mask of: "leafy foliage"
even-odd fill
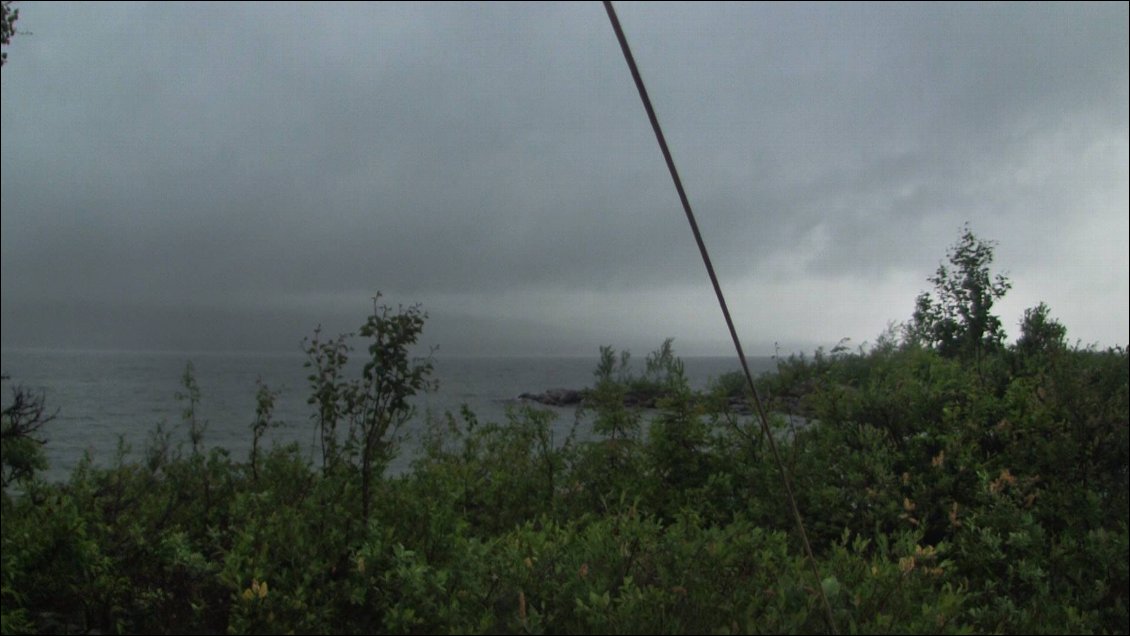
[[[39,470],[46,468],[46,460],[41,448],[45,441],[38,436],[40,429],[54,418],[54,414],[47,413],[45,396],[17,386],[13,391],[12,402],[0,412],[0,484],[5,492],[10,484],[29,480]]]
[[[1011,287],[1011,283],[1002,275],[991,276],[989,268],[992,262],[995,243],[981,240],[966,226],[959,241],[948,250],[949,267],[943,264],[929,280],[935,286],[935,297],[923,291],[916,300],[916,307],[910,329],[912,338],[948,357],[963,355],[979,359],[983,354],[1001,349],[1005,335],[999,318],[991,313],[994,301],[1002,298]]]
[[[1126,349],[1071,349],[1044,308],[1029,312],[1016,347],[984,346],[979,356],[951,356],[910,338],[851,353],[846,347],[780,361],[777,372],[759,379],[819,559],[819,579],[804,564],[759,427],[732,402],[745,388],[724,378],[707,392],[690,391],[670,340],[649,356],[642,376],[632,374],[627,353],[603,347],[585,410],[569,435],[556,439],[550,411],[516,409],[502,422],[482,422],[468,409],[426,422],[422,453],[408,474],[387,478],[382,471],[410,411],[409,396],[427,387],[430,366],[408,358],[425,319],[419,309],[376,308],[359,332],[371,344],[359,378],[349,379],[348,337],[306,341],[313,425],[318,429],[322,466],[312,465],[298,446],[254,448],[247,464],[233,461],[222,449],[181,455],[159,434],[140,465],[120,460],[109,469],[83,464],[65,484],[44,484],[21,472],[19,495],[4,497],[0,623],[3,632],[666,633],[826,632],[818,595],[823,590],[841,629],[867,633],[1034,632],[1128,632],[1128,426],[1130,374]],[[271,424],[273,392],[261,385],[254,403],[253,439]],[[4,435],[4,470],[18,454]],[[25,404],[19,422],[46,422]],[[191,442],[204,432],[188,426]]]
[[[1037,307],[1027,309],[1021,322],[1021,334],[1017,342],[1017,352],[1023,356],[1031,357],[1042,354],[1046,354],[1062,350],[1066,347],[1066,327],[1050,317],[1050,310],[1045,303],[1040,303]]]
[[[10,42],[12,36],[16,34],[15,23],[19,17],[19,9],[11,6],[15,3],[11,0],[2,0],[0,3],[0,45],[7,46]],[[0,67],[7,61],[7,52],[0,52]]]
[[[422,391],[435,389],[435,384],[429,378],[432,368],[431,362],[414,360],[409,353],[421,334],[427,315],[417,306],[395,310],[387,306],[378,306],[379,292],[373,299],[374,310],[359,330],[361,336],[370,340],[368,348],[369,359],[364,365],[359,379],[345,380],[345,374],[351,348],[346,342],[353,334],[346,334],[325,342],[320,339],[320,326],[312,339],[303,342],[308,358],[304,366],[312,370],[308,378],[312,393],[307,403],[318,406],[314,417],[319,433],[323,462],[323,471],[327,474],[353,465],[361,475],[361,521],[368,523],[374,480],[396,453],[396,433],[412,416],[415,410],[408,399]],[[339,437],[338,424],[343,421],[347,426],[345,443]]]

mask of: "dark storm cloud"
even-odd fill
[[[110,72],[114,77],[65,78],[104,92],[79,107],[85,130],[57,145],[54,157],[76,167],[73,181],[60,183],[54,166],[41,165],[13,171],[11,180],[19,189],[50,197],[34,220],[45,239],[73,219],[87,225],[79,235],[59,239],[125,249],[144,262],[155,256],[186,264],[201,255],[217,257],[233,270],[264,257],[292,284],[322,290],[327,282],[379,271],[391,286],[452,289],[508,274],[515,278],[497,284],[541,283],[549,276],[591,280],[584,263],[606,262],[617,248],[598,242],[609,227],[627,238],[635,220],[614,215],[626,205],[654,205],[664,198],[637,196],[628,201],[606,194],[612,184],[631,184],[638,167],[610,174],[625,143],[616,141],[616,127],[641,123],[634,110],[610,116],[599,88],[584,81],[585,38],[559,32],[550,40],[520,27],[542,17],[539,11],[505,20],[506,9],[455,7],[456,17],[426,6],[407,21],[418,36],[394,45],[380,45],[387,20],[381,13],[352,18],[372,24],[375,34],[330,32],[323,35],[357,42],[358,51],[327,61],[316,37],[255,38],[256,24],[244,6],[232,17],[180,6],[173,16],[137,18],[135,25],[177,23],[189,34],[195,21],[219,22],[221,31],[189,45],[169,34],[181,51],[159,55],[127,46],[102,56],[105,68],[140,65],[134,73]],[[621,106],[634,107],[626,86],[618,85]],[[529,61],[531,47],[557,74]],[[146,40],[141,45],[167,46],[166,39]],[[79,245],[65,241],[62,248],[77,255]],[[169,72],[156,87],[145,80]],[[603,229],[591,227],[600,218],[612,219]],[[121,104],[134,95],[144,104]],[[330,9],[304,8],[311,15]],[[591,248],[593,258],[576,258]],[[301,263],[288,258],[305,253]]]
[[[706,284],[672,187],[600,5],[231,4],[65,5],[23,3],[20,26],[34,34],[15,38],[3,80],[3,249],[4,343],[18,346],[38,321],[57,334],[73,316],[97,305],[102,340],[129,315],[214,325],[214,331],[245,334],[326,314],[355,316],[378,287],[398,301],[432,300],[437,322],[458,338],[461,315],[477,335],[500,331],[540,342],[636,335],[642,311],[669,315],[652,328],[697,331],[716,317],[707,297],[660,300]],[[834,280],[864,288],[881,287],[910,271],[923,282],[965,221],[1000,243],[1011,269],[1072,260],[1126,215],[1127,13],[1125,5],[695,5],[617,5],[720,271],[743,294],[762,297]],[[1125,288],[1125,238],[1103,248]],[[854,332],[909,313],[901,306],[875,309],[878,318],[841,328]],[[1097,221],[1076,236],[1049,233],[1085,215]],[[191,307],[198,319],[172,319],[173,307]],[[779,309],[783,325],[815,320],[793,314]],[[1105,333],[1126,331],[1124,312]]]
[[[917,238],[931,219],[944,218],[951,228],[964,217],[976,223],[1025,213],[994,201],[991,209],[978,187],[996,175],[1006,177],[1020,168],[1034,136],[1055,134],[1067,125],[1081,126],[1084,144],[1108,135],[1126,139],[1126,66],[1119,61],[1127,48],[1126,26],[1107,7],[938,5],[891,7],[887,5],[802,5],[770,8],[728,7],[738,15],[708,17],[688,6],[681,17],[651,16],[684,36],[684,49],[672,52],[660,36],[640,43],[642,59],[686,56],[688,67],[710,69],[711,73],[677,73],[658,63],[644,68],[658,78],[673,78],[658,94],[710,96],[684,111],[674,104],[666,118],[677,148],[706,156],[705,161],[682,161],[693,192],[703,192],[698,208],[719,213],[719,225],[752,228],[741,219],[756,219],[778,244],[794,245],[820,224],[835,241],[815,259],[819,270],[838,271],[913,263],[915,253],[936,243]],[[898,237],[906,246],[901,253],[890,251],[890,237]],[[1073,209],[1037,210],[1060,217],[1069,216]],[[1072,155],[1044,158],[1068,165]],[[723,28],[728,39],[712,37]],[[736,22],[749,29],[727,29]]]

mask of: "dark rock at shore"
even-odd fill
[[[558,388],[556,389],[551,389],[539,394],[524,393],[519,396],[519,399],[531,400],[545,405],[562,407],[578,405],[583,401],[584,395],[581,391],[569,389]]]
[[[561,388],[554,388],[541,393],[523,393],[517,397],[522,400],[529,400],[545,405],[558,407],[577,406],[584,403],[588,396],[588,390],[577,390]],[[658,407],[658,403],[664,395],[661,391],[651,389],[643,390],[631,390],[626,393],[623,398],[624,405],[631,408],[653,409]]]
[[[554,388],[541,393],[522,393],[518,399],[528,400],[555,407],[575,406],[583,403],[587,396],[587,391],[561,388]],[[624,396],[624,402],[625,406],[636,408],[656,408],[659,399],[662,395],[652,390],[628,391]]]

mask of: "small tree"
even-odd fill
[[[639,434],[641,417],[635,409],[629,409],[625,404],[629,384],[633,382],[630,366],[630,352],[625,350],[618,357],[612,346],[600,346],[600,360],[594,374],[596,381],[587,401],[594,414],[593,433],[606,436],[616,445],[620,440],[633,439]]]
[[[201,398],[201,392],[195,376],[194,364],[190,360],[186,365],[181,381],[185,392],[178,392],[174,395],[177,401],[184,403],[184,407],[182,411],[182,420],[188,428],[189,438],[192,445],[192,456],[199,456],[204,435],[208,422],[198,417],[198,411]]]
[[[323,473],[328,474],[337,467],[341,458],[341,451],[337,428],[338,422],[349,415],[354,409],[356,390],[355,383],[345,380],[345,368],[351,348],[345,340],[354,334],[343,334],[334,339],[323,341],[321,337],[321,325],[314,330],[314,337],[303,340],[303,348],[308,358],[303,367],[312,369],[307,377],[312,392],[306,403],[318,406],[313,415],[319,434]]]
[[[1064,349],[1066,345],[1066,329],[1061,323],[1050,317],[1050,308],[1042,302],[1036,307],[1027,309],[1020,324],[1021,334],[1016,344],[1016,350],[1023,355],[1034,355]]]
[[[361,379],[345,380],[345,368],[352,348],[345,341],[354,334],[348,334],[323,342],[318,328],[313,339],[303,342],[308,359],[304,366],[312,370],[308,376],[313,393],[307,402],[318,407],[313,417],[320,432],[324,471],[328,474],[346,461],[359,461],[362,495],[362,519],[368,522],[373,482],[395,454],[395,433],[415,414],[410,398],[420,392],[435,389],[435,383],[429,379],[433,368],[430,361],[411,358],[410,349],[417,343],[427,316],[417,305],[395,309],[378,305],[380,293],[373,298],[373,312],[357,332],[361,337],[369,339],[369,361],[363,366]],[[348,421],[349,430],[344,448],[339,443],[337,425]]]
[[[255,419],[251,426],[252,434],[252,448],[250,454],[250,462],[254,481],[258,479],[259,443],[268,429],[279,426],[281,422],[273,420],[273,416],[276,400],[279,395],[278,391],[271,390],[259,377],[256,382],[257,387],[256,400],[256,414]]]
[[[45,398],[42,394],[33,393],[21,387],[13,388],[13,401],[0,412],[0,486],[6,491],[8,485],[15,482],[26,481],[32,478],[36,472],[48,467],[42,447],[45,442],[39,435],[39,430],[56,416],[47,412]]]
[[[959,241],[948,250],[949,267],[940,264],[934,276],[928,279],[935,287],[935,295],[924,292],[918,296],[912,321],[908,328],[909,339],[934,349],[946,357],[968,356],[980,360],[984,354],[1001,348],[1005,337],[1000,319],[991,313],[993,303],[1004,296],[1012,284],[1002,275],[991,276],[989,268],[993,259],[994,242],[978,239],[966,225]]]
[[[373,299],[374,310],[359,331],[360,336],[371,339],[368,349],[370,359],[363,367],[361,389],[358,404],[360,408],[357,433],[361,454],[362,499],[363,519],[368,521],[372,479],[376,467],[383,469],[394,453],[394,434],[413,416],[414,408],[408,400],[421,391],[434,390],[436,384],[429,379],[433,367],[430,360],[421,361],[410,357],[409,351],[421,334],[427,315],[416,305],[394,311],[390,306],[377,306],[380,296],[379,292]]]

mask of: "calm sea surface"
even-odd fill
[[[99,466],[113,462],[120,439],[133,450],[130,456],[137,459],[158,423],[173,432],[172,441],[188,445],[186,427],[181,424],[184,403],[176,399],[187,362],[192,361],[201,396],[197,417],[207,421],[205,445],[229,449],[234,459],[245,460],[251,444],[250,424],[254,421],[257,378],[279,393],[273,418],[283,424],[269,433],[267,444],[296,442],[311,450],[315,439],[303,354],[224,353],[78,352],[3,350],[0,365],[9,379],[3,380],[3,405],[10,405],[13,387],[23,386],[45,394],[49,411],[58,411],[57,418],[42,430],[50,465],[48,479],[64,480],[87,451]],[[439,390],[416,399],[417,415],[404,432],[404,450],[391,470],[407,469],[413,455],[416,435],[429,413],[437,416],[466,404],[484,421],[503,421],[508,407],[521,403],[515,398],[523,392],[538,393],[550,388],[582,388],[591,384],[598,356],[590,357],[434,358],[434,376],[439,382]],[[690,383],[700,389],[722,374],[739,369],[735,358],[691,358],[683,358]],[[563,438],[574,423],[574,409],[558,408],[556,424]],[[756,358],[749,361],[755,374],[772,368],[772,358]],[[350,377],[358,377],[359,364]]]

